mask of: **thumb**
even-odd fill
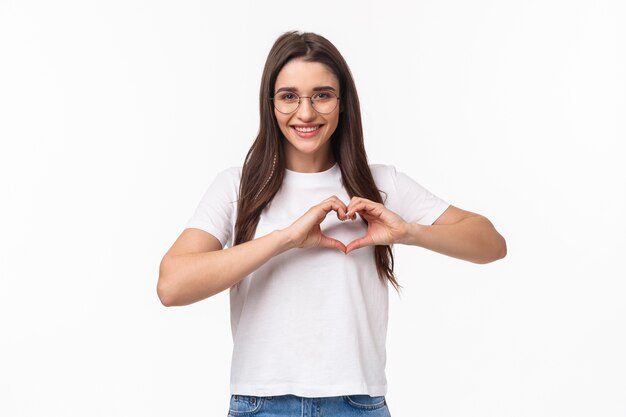
[[[352,251],[366,246],[370,246],[374,244],[373,240],[372,239],[369,235],[366,235],[351,242],[347,245],[345,253],[347,254]]]
[[[333,238],[331,238],[322,234],[319,246],[334,249],[336,249],[344,253],[346,253],[346,248],[344,244],[340,241]]]

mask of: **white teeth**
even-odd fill
[[[317,126],[315,127],[294,127],[297,131],[302,132],[311,132],[316,130],[321,126]]]

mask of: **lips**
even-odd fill
[[[306,133],[312,132],[318,130],[322,125],[320,124],[316,124],[318,125],[292,125],[291,127],[297,131],[299,132]]]
[[[317,137],[321,130],[322,124],[318,124],[314,125],[291,125],[290,127],[294,132],[296,136],[302,139],[305,139]]]

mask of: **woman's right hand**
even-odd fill
[[[346,215],[347,206],[339,199],[333,195],[320,203],[312,207],[303,215],[283,231],[287,234],[293,247],[304,248],[325,247],[339,250],[345,253],[346,249],[345,245],[341,242],[325,235],[321,232],[320,224],[331,210],[335,211],[339,220],[345,220],[349,218]],[[356,213],[353,213],[352,221],[356,219]]]

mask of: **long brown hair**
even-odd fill
[[[234,245],[251,240],[254,236],[262,210],[274,197],[280,188],[283,181],[286,166],[284,150],[284,138],[275,117],[271,100],[277,76],[286,63],[296,58],[309,62],[317,62],[326,65],[339,80],[342,111],[340,113],[338,125],[330,139],[333,155],[340,168],[343,186],[350,197],[359,196],[380,203],[384,203],[370,170],[364,145],[359,101],[355,85],[347,63],[334,45],[325,38],[315,33],[292,31],[283,34],[276,40],[268,55],[262,76],[259,99],[260,111],[260,126],[258,134],[247,154],[243,164],[239,195]],[[393,272],[394,266],[393,254],[390,245],[375,245],[375,259],[378,275],[381,281],[389,280],[397,292],[400,287]]]

